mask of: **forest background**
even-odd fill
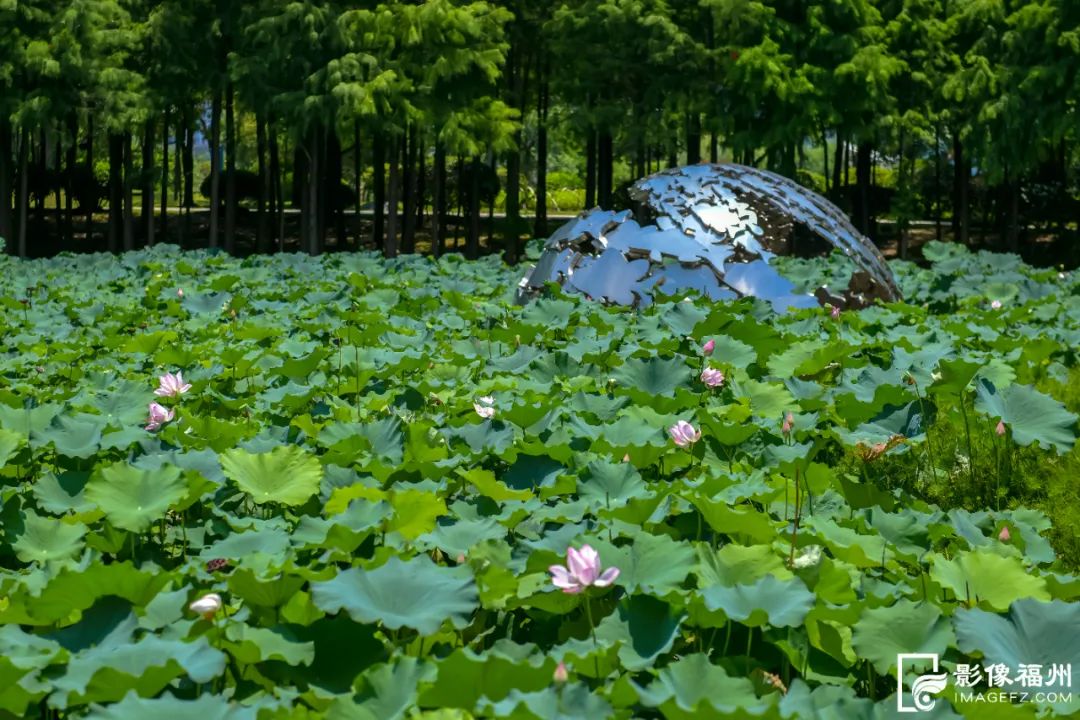
[[[525,239],[547,235],[560,217],[594,205],[620,207],[626,186],[640,176],[684,162],[733,161],[777,171],[833,198],[888,254],[909,257],[929,238],[1020,252],[1028,262],[1074,266],[1080,261],[1080,121],[1080,3],[1070,0],[552,0],[380,2],[77,0],[0,0],[0,237],[19,256],[42,256],[64,251],[120,251],[164,241],[240,254],[295,248],[315,254],[332,249],[378,248],[390,257],[402,252],[502,252],[509,262],[520,258]]]

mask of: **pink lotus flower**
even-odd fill
[[[190,390],[192,385],[184,383],[181,372],[179,370],[175,375],[167,373],[159,378],[159,387],[153,393],[160,397],[176,397]]]
[[[782,425],[782,433],[786,436],[790,435],[793,428],[794,420],[792,413],[789,411],[786,415]]]
[[[179,299],[183,299],[184,297],[184,292],[182,288],[178,288],[177,291],[177,295]]]
[[[553,673],[553,681],[557,683],[565,683],[568,679],[568,670],[564,662],[560,661],[557,665]]]
[[[681,420],[669,428],[668,432],[677,446],[681,447],[685,447],[698,441],[701,437],[701,432],[697,430],[688,422]]]
[[[997,435],[1001,436],[1005,435],[1006,431],[1006,427],[1003,421],[999,420],[995,430]]]
[[[833,319],[837,319],[840,317],[841,311],[840,307],[835,306],[831,308],[830,314]]]
[[[489,419],[495,415],[494,398],[491,396],[486,396],[478,399],[478,400],[474,405],[475,412],[482,418]]]
[[[705,368],[701,374],[701,380],[707,387],[717,387],[721,386],[724,380],[724,375],[722,371],[711,368]]]
[[[715,341],[711,339],[704,343],[702,347],[702,351],[705,356],[710,356],[713,352],[715,348]]]
[[[156,431],[165,423],[174,420],[175,412],[155,402],[149,403],[149,412],[147,421],[146,430],[151,431]]]
[[[568,546],[567,553],[567,563],[566,567],[559,565],[550,566],[549,571],[552,575],[553,584],[568,594],[575,594],[585,591],[589,586],[604,587],[609,585],[618,577],[620,570],[614,566],[600,573],[601,564],[599,556],[596,550],[587,544],[579,550]]]
[[[1003,526],[997,538],[1002,542],[1009,542],[1011,536],[1007,526]]]
[[[991,308],[995,310],[998,310],[1002,308],[1002,304],[999,300],[995,300],[991,302]]]

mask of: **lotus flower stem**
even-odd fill
[[[974,459],[969,420],[967,415],[965,398],[962,391],[960,398],[960,405],[964,422],[968,457],[968,468],[972,491],[976,489],[976,480],[974,472]]]
[[[935,481],[937,481],[937,467],[936,460],[933,453],[929,425],[927,425],[926,432],[926,446],[928,462],[930,463],[931,472]],[[909,376],[913,387],[915,391],[920,404],[920,410],[924,419],[928,418],[924,397],[919,390],[918,385],[913,376]]]
[[[800,493],[799,472],[797,467],[795,470],[795,510],[792,529],[789,563],[789,567],[793,567],[798,528],[800,517],[800,512],[801,508],[800,501]]]
[[[721,657],[726,657],[728,653],[731,638],[732,626],[732,622],[729,618],[726,623],[725,639],[722,653]]]
[[[600,680],[599,661],[598,657],[599,649],[595,631],[595,626],[592,615],[590,600],[586,594],[585,601],[585,609],[586,615],[590,628],[590,632],[593,640],[595,653],[594,658],[594,667],[597,679]]]
[[[745,661],[748,672],[749,670],[749,659],[751,651],[753,635],[753,627],[748,627],[748,633],[746,650],[745,657]]]

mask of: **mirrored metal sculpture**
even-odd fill
[[[817,194],[775,173],[734,164],[698,164],[664,171],[639,180],[629,191],[634,208],[617,212],[597,208],[586,212],[563,226],[548,239],[543,254],[518,285],[519,303],[536,296],[547,282],[556,282],[565,288],[605,302],[639,306],[651,304],[655,293],[670,294],[692,288],[716,300],[752,296],[770,301],[777,311],[828,303],[840,308],[865,307],[877,299],[896,300],[901,297],[889,267],[876,247],[853,227],[842,211]],[[775,255],[815,255],[831,247],[841,250],[859,266],[846,289],[837,292],[822,286],[813,295],[802,294],[769,263]]]

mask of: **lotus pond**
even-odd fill
[[[163,247],[123,256],[80,256],[25,263],[0,255],[0,717],[190,718],[880,718],[897,713],[897,673],[906,687],[933,667],[928,659],[898,667],[898,654],[936,654],[948,679],[928,718],[1062,718],[1080,710],[1074,693],[966,703],[956,692],[1016,692],[1019,666],[1037,666],[1064,691],[1063,666],[1080,671],[1080,580],[1077,576],[1080,279],[1025,267],[1013,256],[971,255],[956,246],[930,245],[931,267],[893,265],[908,302],[833,315],[823,308],[778,317],[762,302],[713,303],[676,297],[639,313],[554,294],[521,309],[510,302],[519,271],[495,262],[345,255],[232,258]],[[786,261],[790,276],[809,287],[846,270],[836,261]],[[1011,667],[1012,686],[985,677],[964,689],[963,667]]]

